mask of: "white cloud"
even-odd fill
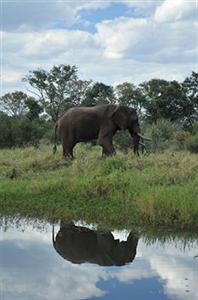
[[[136,261],[133,262],[133,264],[131,264],[122,269],[117,271],[114,275],[120,282],[129,283],[134,282],[132,281],[139,280],[145,278],[150,278],[156,276],[156,272],[153,270],[151,270],[150,266],[147,262],[141,263],[141,259],[140,261],[139,259],[137,263],[137,259],[136,257]]]
[[[134,12],[141,15],[142,14],[147,17],[152,15],[157,7],[165,0],[145,0],[141,1],[137,0],[123,0],[121,2],[128,6],[129,9],[132,8],[134,9]]]
[[[97,36],[102,47],[104,47],[104,55],[108,58],[122,58],[127,50],[134,47],[142,38],[141,33],[147,25],[147,19],[136,19],[124,18],[120,18],[114,21],[105,21],[96,25],[97,29]]]
[[[140,61],[149,62],[173,63],[179,61],[182,63],[187,63],[190,61],[195,63],[197,46],[195,37],[196,31],[196,24],[193,22],[186,22],[158,24],[152,19],[143,19],[119,18],[118,19],[109,21],[104,21],[98,24],[97,25],[97,36],[100,43],[104,50],[104,56],[108,58],[129,58]]]
[[[16,32],[3,32],[2,75],[2,88],[1,93],[3,94],[6,90],[17,89],[19,85],[25,89],[25,83],[21,84],[21,79],[27,74],[29,70],[33,70],[39,68],[49,69],[51,67],[55,64],[74,64],[79,66],[79,62],[87,62],[92,55],[96,60],[96,56],[94,53],[94,36],[87,32],[78,30],[74,31],[64,30],[42,30],[44,31]],[[95,46],[95,51],[97,51],[97,46]]]
[[[24,31],[25,30],[40,29],[44,27],[47,27],[51,25],[64,20],[65,24],[69,24],[75,22],[75,13],[69,7],[66,9],[65,1],[26,1],[17,0],[13,1],[2,1],[2,26],[3,30],[15,31],[18,30]]]
[[[136,19],[124,18],[120,18],[114,21],[105,21],[100,23],[96,25],[97,29],[97,37],[101,45],[104,49],[104,53],[105,57],[110,58],[120,58],[124,57],[127,50],[131,48],[135,47],[142,38],[141,33],[147,25],[147,19]]]
[[[65,0],[59,1],[60,0],[45,1],[47,0],[36,1],[32,0],[28,1],[18,0],[13,1],[2,1],[2,19],[1,23],[3,30],[10,31],[20,31],[41,30],[54,27],[59,27],[60,25],[65,26],[72,25],[80,19],[80,10],[91,10],[95,11],[109,6],[112,1],[94,1],[90,0],[86,1],[76,0],[69,1]]]
[[[84,30],[52,28],[48,25],[58,20],[66,20],[65,22],[73,22],[80,17],[81,10],[89,10],[97,16],[97,10],[116,2],[114,1],[49,1],[48,5],[43,1],[37,3],[31,13],[31,6],[33,2],[20,2],[26,5],[26,14],[19,1],[13,4],[12,13],[15,12],[15,16],[5,19],[10,25],[3,33],[2,38],[3,48],[2,75],[3,79],[1,93],[18,89],[25,90],[27,85],[21,83],[20,78],[24,77],[29,71],[39,68],[49,69],[56,64],[67,64],[76,65],[79,69],[79,74],[82,79],[91,79],[111,84],[120,83],[127,80],[136,84],[154,77],[169,79],[183,80],[185,76],[189,76],[192,70],[197,70],[197,44],[196,37],[197,23],[193,18],[193,12],[188,5],[179,0],[171,1],[173,11],[169,12],[170,1],[128,1],[123,0],[115,3],[124,3],[129,7],[146,10],[152,12],[148,17],[134,18],[121,16],[112,20],[105,20],[96,24],[96,32],[88,32]],[[36,8],[40,4],[42,9],[38,15]],[[181,9],[180,18],[176,16]],[[21,17],[22,13],[25,19]]]
[[[19,73],[21,72],[15,69],[11,69],[7,68],[4,70],[3,68],[2,73],[2,83],[3,81],[5,85],[6,84],[14,83],[21,80],[22,76],[22,73]]]
[[[57,58],[57,55],[63,54],[67,52],[71,52],[74,56],[76,50],[79,50],[89,48],[89,49],[94,48],[94,37],[90,33],[83,31],[77,30],[73,31],[65,30],[45,30],[37,32],[14,32],[16,33],[8,32],[3,32],[3,40],[5,41],[3,44],[3,59],[5,62],[12,63],[12,58],[19,58],[13,62],[20,67],[23,60],[28,59],[27,63],[31,65],[37,61],[40,63],[41,59],[43,61],[50,59]]]
[[[100,1],[86,0],[75,0],[71,1],[71,0],[68,1],[66,0],[67,5],[68,5],[76,11],[79,11],[83,9],[88,10],[93,10],[102,9],[107,7],[112,3],[115,1],[107,0],[103,1],[99,0]],[[118,1],[117,1],[115,2],[120,2]]]
[[[137,1],[139,0],[113,0],[101,1],[83,0],[85,1],[77,0],[70,1],[65,0],[61,1],[57,0],[49,1],[28,1],[17,0],[13,1],[2,1],[2,26],[3,30],[16,31],[16,30],[27,31],[35,29],[40,30],[60,26],[60,24],[67,26],[75,23],[81,21],[81,11],[92,11],[93,15],[98,10],[106,8],[114,4],[122,4],[129,8],[127,9],[133,8],[135,12],[142,12],[148,16],[154,13],[156,8],[155,17],[156,21],[173,21],[194,16],[195,18],[196,10],[196,0],[164,0],[166,1],[161,0],[157,1],[151,0]]]
[[[192,257],[190,264],[187,260],[183,260],[183,259],[176,256],[166,256],[152,254],[149,259],[151,267],[160,277],[165,283],[164,289],[166,294],[172,297],[174,296],[178,299],[187,299],[191,300],[196,294],[196,278],[198,277],[198,273],[194,264],[192,261]],[[190,292],[186,293],[186,291],[187,290]]]
[[[170,22],[179,21],[183,19],[189,19],[193,18],[196,19],[197,15],[197,9],[196,11],[197,5],[197,1],[195,0],[187,0],[189,1],[183,0],[176,0],[174,1],[170,0],[166,0],[158,7],[157,8],[155,14],[155,20],[159,22]]]

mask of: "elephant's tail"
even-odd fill
[[[55,154],[57,150],[57,133],[58,123],[55,124],[54,139],[53,154]]]

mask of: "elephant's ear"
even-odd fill
[[[128,121],[128,113],[125,106],[118,105],[112,113],[111,117],[116,125],[121,129],[123,130],[127,129]]]

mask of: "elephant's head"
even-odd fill
[[[115,107],[111,113],[111,116],[114,122],[120,130],[128,130],[133,138],[134,152],[135,154],[139,154],[138,152],[140,140],[140,129],[138,117],[136,110],[132,108],[123,105],[119,105]]]

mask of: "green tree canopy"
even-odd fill
[[[187,122],[192,126],[192,124],[194,121],[198,121],[198,73],[194,72],[192,72],[191,76],[186,78],[182,84],[182,88],[185,95],[185,104],[183,108],[183,114]]]
[[[184,117],[185,95],[182,88],[182,85],[176,81],[168,81],[160,79],[153,79],[140,85],[140,87],[145,98],[144,106],[146,111],[146,117],[151,121],[156,122],[157,120],[162,118],[169,119],[172,121],[180,120]]]
[[[24,79],[24,81],[28,82],[34,90],[32,92],[38,96],[39,100],[43,107],[46,113],[51,117],[54,122],[58,121],[57,120],[64,111],[73,106],[79,105],[80,100],[84,91],[88,84],[88,82],[79,81],[78,79],[76,66],[65,65],[61,64],[62,65],[55,66],[49,71],[44,70],[40,69],[32,71]]]
[[[185,125],[192,124],[193,121],[198,119],[198,73],[192,72],[191,76],[186,78],[183,83],[179,83],[176,81],[168,81],[160,79],[153,79],[147,82],[140,84],[140,86],[143,96],[145,97],[144,106],[146,113],[146,117],[151,121],[155,122],[159,119],[163,118],[168,119],[172,121],[178,121]]]
[[[32,120],[37,119],[39,119],[39,115],[43,110],[40,104],[32,97],[28,97],[26,101],[25,102],[26,108],[27,106],[28,111],[26,115],[28,119]]]
[[[12,141],[11,124],[11,117],[9,116],[5,113],[1,111],[0,112],[0,147],[11,147],[13,145]]]
[[[144,101],[145,99],[142,94],[141,89],[140,89],[133,84],[128,82],[124,82],[124,83],[117,85],[115,89],[118,103],[124,105],[130,106],[136,109],[139,114],[143,113],[142,112],[142,109],[144,105]]]
[[[2,111],[3,111],[9,115],[14,116],[20,116],[24,115],[27,111],[26,101],[29,99],[29,96],[25,93],[21,91],[14,91],[16,92],[8,93],[7,93],[0,98],[0,104]]]
[[[31,120],[36,119],[34,118],[39,118],[39,114],[42,112],[42,108],[34,97],[30,96],[25,93],[21,91],[16,91],[12,93],[8,93],[4,95],[0,98],[1,108],[3,112],[10,116],[15,117],[19,117],[26,116]]]
[[[103,83],[97,82],[91,85],[90,85],[86,91],[84,98],[81,104],[83,106],[92,106],[102,104],[107,104],[114,103],[115,100],[113,87],[108,85],[106,85]]]

